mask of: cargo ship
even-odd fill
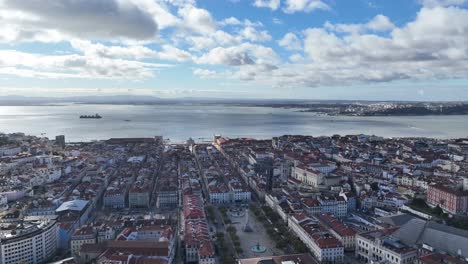
[[[94,114],[96,115],[82,115],[81,114],[80,119],[99,119],[103,117],[98,114]]]

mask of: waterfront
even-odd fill
[[[343,135],[364,133],[388,137],[403,137],[416,136],[446,138],[466,137],[468,133],[468,116],[422,116],[400,117],[363,117],[341,116],[317,116],[311,113],[301,113],[291,109],[222,105],[195,105],[185,104],[163,105],[101,105],[65,104],[63,105],[17,106],[0,106],[0,131],[8,133],[17,132],[22,132],[33,135],[53,137],[60,134],[66,135],[67,141],[86,141],[96,139],[106,139],[110,137],[144,137],[161,135],[174,141],[181,141],[191,137],[197,140],[201,138],[210,138],[215,134],[234,137],[244,137],[267,138],[284,134],[325,135],[339,134]],[[96,113],[102,115],[103,119],[79,119],[79,115],[90,115]]]

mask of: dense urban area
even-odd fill
[[[197,142],[191,139],[182,144],[172,144],[161,137],[141,138],[114,138],[83,143],[67,142],[63,134],[51,139],[15,133],[0,135],[0,263],[97,263],[120,264],[169,264],[173,263],[228,264],[381,263],[407,264],[468,263],[468,139],[389,138],[367,135],[336,135],[329,137],[296,136],[288,135],[265,140],[216,136],[208,142]]]
[[[385,101],[381,102],[363,101],[357,101],[353,102],[349,101],[318,101],[316,102],[302,102],[278,103],[274,102],[251,104],[251,106],[280,108],[299,109],[298,112],[306,112],[315,113],[319,115],[336,116],[417,116],[440,115],[468,115],[468,104],[465,102],[399,102]]]

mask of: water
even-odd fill
[[[388,137],[418,136],[444,138],[468,137],[468,116],[431,116],[409,117],[379,117],[317,116],[312,113],[301,113],[294,110],[263,107],[232,106],[220,105],[145,105],[141,106],[133,105],[94,105],[66,104],[64,105],[27,106],[0,106],[0,131],[8,133],[15,132],[22,132],[33,135],[44,135],[52,138],[61,134],[65,135],[67,141],[86,141],[98,139],[107,139],[111,137],[149,137],[160,135],[177,142],[185,140],[190,137],[196,140],[203,138],[211,138],[215,134],[234,137],[243,137],[266,138],[287,134],[322,135],[343,134],[373,134]],[[103,119],[79,119],[79,115],[97,113],[101,114]]]

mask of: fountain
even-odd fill
[[[262,253],[266,252],[266,247],[261,245],[260,244],[258,241],[256,245],[251,247],[251,251],[255,253]]]

